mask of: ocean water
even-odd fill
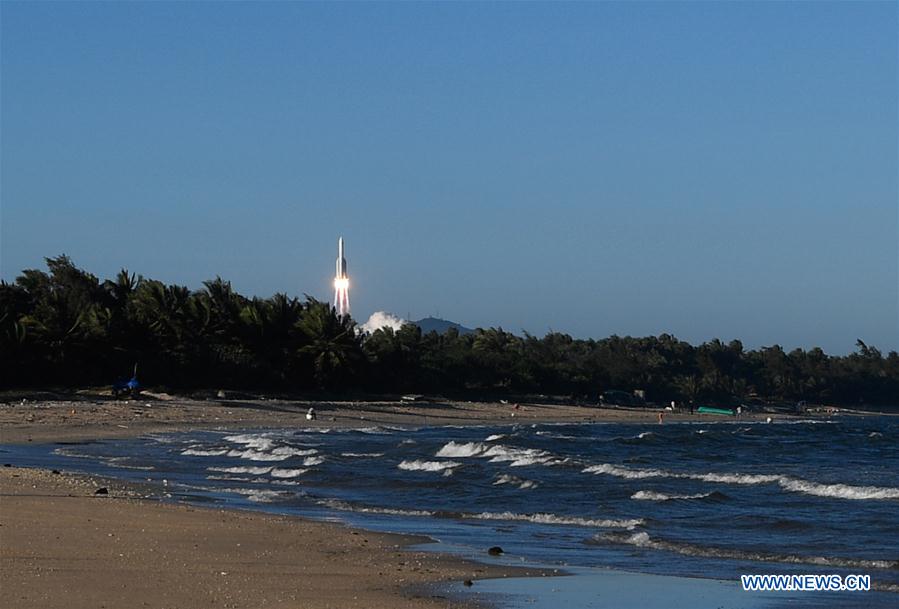
[[[758,423],[731,421],[663,424],[526,425],[494,427],[371,428],[352,430],[322,428],[178,433],[80,444],[1,446],[3,463],[67,469],[162,485],[173,498],[343,521],[373,529],[428,534],[461,554],[482,557],[489,546],[502,546],[505,561],[572,568],[582,580],[591,569],[653,575],[652,582],[724,581],[736,601],[714,606],[738,606],[751,595],[736,588],[740,573],[870,574],[876,592],[796,594],[758,593],[746,605],[849,607],[899,607],[899,420],[880,417]],[[551,580],[526,606],[554,606],[566,585]],[[627,606],[623,600],[604,605],[594,597],[563,602],[564,606]],[[504,593],[500,583],[491,590]]]

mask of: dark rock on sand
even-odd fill
[[[94,494],[97,495],[108,495],[108,489],[105,487],[101,487],[96,490]]]
[[[494,546],[488,549],[488,554],[494,556],[498,556],[503,554],[504,552],[502,548],[498,546]]]

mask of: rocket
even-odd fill
[[[344,254],[344,241],[341,236],[338,241],[338,255],[336,261],[336,272],[334,280],[334,307],[339,315],[349,315],[350,311],[349,297],[348,293],[349,285],[349,281],[347,273],[347,263]]]
[[[336,272],[335,279],[347,279],[347,264],[344,255],[344,241],[341,236],[338,241],[338,255],[336,261]]]

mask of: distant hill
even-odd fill
[[[426,334],[432,331],[442,334],[446,332],[449,328],[454,328],[458,330],[459,334],[469,334],[474,333],[474,330],[463,326],[454,322],[442,319],[431,317],[427,317],[420,320],[411,322],[420,327],[422,334]]]

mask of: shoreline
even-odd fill
[[[507,425],[523,423],[658,423],[660,408],[628,409],[589,406],[448,401],[436,402],[351,401],[335,402],[264,399],[248,400],[201,400],[171,397],[165,394],[150,394],[135,400],[114,400],[95,395],[76,400],[68,399],[0,403],[0,443],[15,444],[30,442],[72,442],[133,437],[147,434],[197,430],[216,430],[301,427],[325,427],[356,428],[383,425],[406,427],[441,426]],[[741,418],[665,411],[666,422],[764,421],[769,415],[777,420],[828,419],[830,414],[814,413],[792,414],[744,413]],[[840,411],[836,416],[897,416],[892,412]],[[312,421],[305,419],[309,408],[316,409],[317,419]]]
[[[394,607],[398,609],[484,606],[498,599],[480,596],[478,580],[556,575],[540,567],[497,566],[443,552],[410,548],[431,539],[402,534],[374,532],[349,525],[253,510],[208,507],[160,497],[160,488],[71,472],[54,473],[45,469],[0,467],[0,597],[23,607],[151,606],[192,608],[211,604],[223,607]],[[354,428],[378,426],[467,426],[548,423],[572,424],[609,423],[657,424],[658,409],[628,410],[575,406],[454,402],[428,403],[364,402],[305,402],[270,400],[193,400],[150,398],[146,401],[86,399],[0,404],[0,444],[74,443],[189,430],[311,427]],[[752,422],[773,416],[778,420],[827,420],[826,416],[750,414],[736,417],[666,413],[666,422]],[[319,414],[315,421],[305,420],[310,404]],[[93,495],[101,484],[109,488],[109,496]],[[464,580],[474,580],[473,588],[461,587]],[[840,413],[863,417],[870,413]]]
[[[417,550],[413,546],[434,541],[427,537],[370,531],[338,523],[239,509],[206,507],[179,501],[168,501],[115,479],[101,480],[87,475],[30,468],[0,467],[0,597],[22,608],[41,607],[94,608],[104,606],[196,607],[208,605],[223,607],[351,607],[412,609],[483,606],[477,595],[478,580],[552,575],[544,569],[493,565],[438,552]],[[473,580],[472,595],[446,595],[445,586]],[[108,489],[108,494],[94,494],[100,486]]]

